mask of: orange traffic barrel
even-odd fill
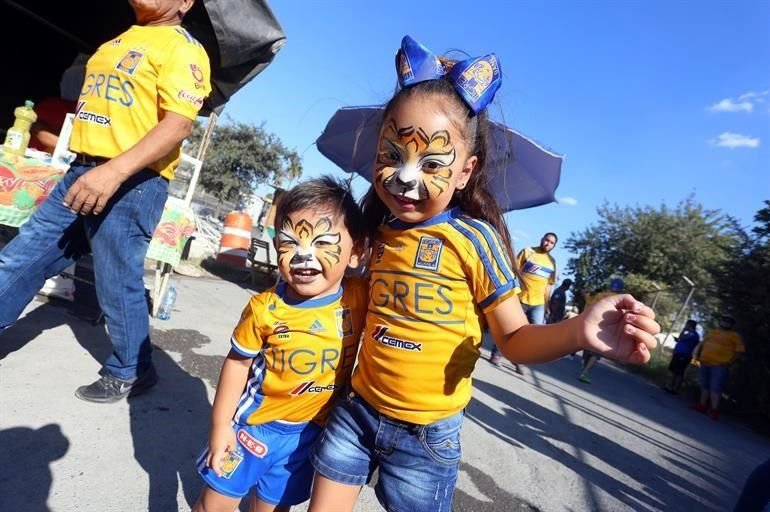
[[[218,254],[216,260],[223,261],[241,267],[245,267],[247,261],[251,238],[252,226],[252,218],[244,212],[235,211],[230,213],[226,216]]]

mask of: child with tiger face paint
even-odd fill
[[[373,241],[369,272],[369,303],[361,348],[348,392],[338,401],[310,458],[316,470],[310,511],[351,511],[362,486],[369,482],[375,469],[380,468],[375,493],[386,510],[450,510],[460,462],[460,436],[465,408],[471,397],[471,375],[479,355],[483,330],[488,327],[503,355],[516,363],[542,363],[588,347],[616,359],[639,363],[647,362],[659,328],[650,309],[626,294],[605,299],[577,318],[552,325],[529,325],[518,298],[519,287],[509,235],[500,209],[488,188],[486,172],[486,109],[501,81],[500,63],[492,54],[455,63],[441,60],[407,35],[395,59],[401,88],[384,108],[372,186],[363,201],[364,217]]]
[[[283,512],[309,498],[313,472],[308,451],[319,435],[334,397],[347,385],[355,361],[367,304],[367,284],[361,277],[345,277],[345,268],[356,267],[365,245],[366,234],[360,209],[345,185],[330,178],[322,178],[301,183],[280,197],[276,214],[278,265],[283,282],[252,297],[244,310],[231,338],[231,349],[222,367],[213,408],[209,444],[198,460],[198,470],[207,485],[192,511],[205,512],[236,509],[241,498],[255,488],[256,492],[250,510]]]

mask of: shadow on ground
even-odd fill
[[[649,439],[671,460],[676,460],[686,471],[672,472],[656,464],[612,439],[572,422],[565,415],[553,411],[491,383],[475,378],[474,387],[507,405],[502,413],[475,399],[468,406],[467,417],[493,435],[515,447],[534,450],[568,468],[594,487],[601,489],[632,509],[677,510],[703,510],[706,503],[710,509],[723,510],[726,506],[722,497],[695,484],[686,478],[687,472],[699,472],[714,487],[724,487],[724,483],[714,476],[728,476],[720,469],[702,463],[690,453],[694,446],[674,441],[669,445]],[[584,413],[593,415],[615,428],[620,428],[642,439],[649,437],[632,421],[612,419],[602,405],[583,399],[572,400],[567,393],[556,397],[562,404],[579,409]],[[629,486],[625,482],[598,468],[596,463],[588,458],[598,460],[617,471],[625,473],[628,479],[639,483],[638,488]],[[588,496],[588,509],[600,509],[600,504],[595,496]],[[617,419],[617,412],[612,410],[612,417]],[[538,366],[537,370],[549,370],[543,366]],[[568,449],[561,448],[561,444],[568,445]]]
[[[195,461],[207,441],[211,406],[203,379],[215,386],[223,357],[197,354],[194,350],[211,341],[196,331],[179,329],[166,331],[153,330],[151,335],[154,347],[153,357],[160,379],[157,386],[145,394],[128,399],[131,431],[135,459],[148,475],[149,489],[147,508],[148,512],[165,512],[184,509],[192,505],[199,494],[202,484],[195,467]],[[48,510],[46,505],[51,486],[50,463],[64,456],[70,443],[55,423],[36,430],[25,428],[12,428],[0,432],[0,510]],[[66,323],[71,328],[78,342],[96,361],[103,362],[112,351],[112,345],[103,326],[95,326],[70,315],[66,306],[49,303],[32,310],[7,331],[0,346],[0,359],[22,348],[44,331]],[[184,503],[178,499],[180,482]],[[92,376],[83,376],[85,384]]]
[[[65,455],[69,447],[69,440],[63,435],[59,424],[49,424],[38,429],[23,427],[16,427],[0,431],[0,446],[2,453],[0,464],[0,510],[9,511],[15,510],[48,511],[47,501],[52,483],[52,476],[49,465]]]

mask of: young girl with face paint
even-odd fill
[[[313,472],[308,452],[320,432],[333,397],[347,384],[355,359],[367,304],[366,285],[361,278],[344,278],[346,267],[356,267],[365,244],[366,233],[360,210],[347,187],[327,177],[301,183],[282,196],[278,204],[276,216],[278,267],[284,282],[251,298],[231,338],[231,349],[222,368],[213,407],[209,444],[198,460],[198,469],[206,485],[192,511],[197,512],[233,512],[244,495],[256,490],[249,512],[285,511],[309,498]]]
[[[486,184],[486,110],[501,82],[500,64],[493,54],[456,63],[440,60],[407,35],[395,60],[401,88],[384,109],[372,187],[363,202],[365,220],[371,224],[373,242],[369,273],[370,296],[363,341],[349,391],[338,401],[311,456],[316,473],[310,507],[313,511],[352,510],[360,489],[379,467],[376,495],[386,510],[450,511],[460,460],[460,433],[465,408],[471,397],[471,373],[479,356],[483,329],[488,326],[502,354],[515,363],[541,363],[587,347],[614,359],[638,363],[647,362],[659,328],[650,309],[627,294],[606,298],[577,318],[552,325],[529,325],[518,300],[519,285],[513,265],[512,248],[503,216]]]

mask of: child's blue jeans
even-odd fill
[[[461,458],[460,434],[464,416],[463,412],[427,425],[418,425],[402,422],[379,413],[352,390],[348,390],[348,394],[337,401],[323,432],[311,455],[311,460],[317,472],[329,479],[343,484],[361,486],[370,480],[375,468],[379,466],[379,475],[375,490],[376,496],[386,510],[411,511],[450,511]]]

